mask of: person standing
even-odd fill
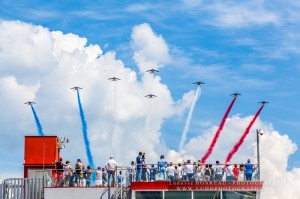
[[[86,169],[85,173],[86,187],[90,187],[91,185],[91,178],[93,171],[90,165],[88,165],[87,167],[87,171]]]
[[[168,175],[171,182],[175,181],[175,167],[174,167],[172,162],[169,163],[171,164],[167,167],[166,171]]]
[[[223,173],[222,167],[217,159],[215,169],[215,180],[220,181],[222,181]]]
[[[108,175],[108,186],[111,186],[112,183],[113,187],[115,184],[115,172],[117,169],[117,163],[113,158],[113,156],[110,156],[110,159],[107,161],[106,166],[105,165]],[[112,178],[112,182],[111,183],[111,178]]]
[[[134,181],[135,177],[134,179],[135,170],[134,161],[131,161],[131,165],[128,167],[129,179],[129,186],[130,186],[132,181]]]
[[[62,160],[63,160],[61,156],[58,161],[58,162],[55,163],[56,169],[56,183],[55,183],[57,187],[60,186],[58,187],[62,186],[63,179],[64,169],[63,167],[67,165],[63,163]]]
[[[95,186],[97,187],[102,186],[102,172],[101,167],[98,167],[98,170],[96,172],[96,181]]]
[[[215,175],[215,171],[213,167],[212,168],[212,164],[209,164],[209,168],[211,172],[210,181],[214,181]]]
[[[78,160],[77,158],[77,161],[75,165],[75,182],[77,186],[80,186],[82,173],[82,168],[83,170],[84,165],[79,158]]]
[[[206,182],[207,180],[207,182],[210,181],[211,175],[211,169],[210,169],[208,164],[206,164],[204,169],[203,170],[204,177]]]
[[[64,186],[68,186],[70,185],[70,181],[71,177],[73,174],[72,168],[70,164],[70,161],[66,161],[66,165],[64,167],[63,165],[64,173]]]
[[[150,170],[150,180],[151,182],[156,180],[156,176],[157,170],[154,166],[154,164],[152,164]]]
[[[224,171],[226,174],[226,181],[232,181],[233,179],[233,173],[232,169],[233,171],[232,167],[231,167],[229,162],[227,162],[226,165],[225,169],[224,167]]]
[[[245,166],[245,171],[246,181],[251,181],[252,179],[253,168],[254,168],[252,163],[251,162],[249,158],[247,161],[247,163],[245,163],[244,168]]]
[[[168,162],[164,159],[164,155],[161,155],[157,165],[158,165],[158,173],[163,176],[163,180],[166,180],[166,168],[168,164]]]
[[[139,152],[138,156],[136,158],[136,181],[141,181],[142,176],[143,160],[143,153],[141,152]]]
[[[177,168],[177,174],[178,172],[177,179],[175,180],[180,181],[182,180],[182,166],[180,162],[179,161]]]
[[[234,164],[233,173],[233,180],[236,181],[238,180],[239,172],[239,167],[238,169],[237,164]]]
[[[102,169],[102,185],[105,186],[107,185],[107,173],[103,167]]]
[[[238,181],[244,181],[245,179],[245,171],[244,164],[240,164],[239,169]]]
[[[193,165],[192,165],[190,160],[187,160],[187,163],[184,167],[184,168],[186,172],[186,174],[188,181],[193,181],[194,177],[193,179],[194,169]]]

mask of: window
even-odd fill
[[[166,191],[165,194],[165,199],[191,199],[192,192],[190,191]]]
[[[256,192],[254,191],[250,192],[240,191],[242,192],[227,191],[223,191],[223,199],[255,199],[256,197]]]
[[[220,191],[194,191],[194,199],[220,199]]]
[[[162,191],[137,191],[135,195],[136,195],[136,199],[162,199]]]

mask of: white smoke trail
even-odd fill
[[[198,86],[195,96],[194,95],[194,100],[189,111],[185,126],[182,134],[179,146],[179,152],[182,152],[183,146],[186,140],[187,133],[189,129],[191,118],[192,120],[192,113],[193,113],[196,102],[199,96],[200,88],[200,86]]]
[[[120,150],[119,152],[120,145],[119,147],[120,142],[119,142],[121,138],[120,135],[119,127],[119,123],[117,119],[117,81],[115,81],[113,82],[114,90],[114,114],[113,112],[114,120],[114,126],[112,138],[112,147],[113,151],[112,152],[116,154],[114,154],[116,157],[120,157]],[[110,155],[114,155],[112,154],[110,154]]]

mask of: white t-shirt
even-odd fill
[[[226,166],[224,170],[226,174],[226,176],[232,176],[233,174],[233,170],[231,166],[227,166],[227,168]]]
[[[111,159],[107,161],[106,166],[107,170],[110,171],[114,171],[116,169],[117,165],[116,161],[113,159]]]
[[[71,169],[71,165],[66,165],[68,166],[63,166],[64,172],[64,176],[70,175],[69,174],[69,170]]]
[[[175,176],[175,168],[173,165],[168,167],[167,168],[166,170],[169,176]]]
[[[188,164],[184,166],[184,168],[187,174],[190,173],[194,173],[194,169],[193,165],[189,164]]]
[[[178,165],[177,169],[178,173],[178,178],[182,178],[182,167],[181,166],[179,167]]]

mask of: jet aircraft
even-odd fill
[[[264,105],[265,104],[270,102],[264,101],[260,101],[262,102],[258,102]]]
[[[238,93],[232,93],[231,96],[237,97],[238,96],[242,94]]]
[[[151,98],[158,97],[156,95],[150,94],[148,95],[144,96],[146,97]]]
[[[192,83],[195,84],[199,86],[201,86],[201,84],[206,84],[204,82],[199,81]]]
[[[113,78],[108,78],[108,80],[115,81],[122,80],[116,77],[111,77]]]
[[[29,105],[35,104],[37,103],[30,101],[23,103]]]
[[[145,71],[153,74],[160,71],[157,70],[155,69],[152,69]]]
[[[78,90],[83,88],[76,86],[72,88],[69,89],[74,89],[74,91],[77,90],[75,91],[80,91]]]

